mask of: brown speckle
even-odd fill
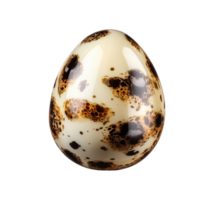
[[[160,99],[162,103],[162,95],[160,95]]]
[[[91,97],[96,98],[96,96],[94,95]]]
[[[115,158],[111,158],[110,160],[115,160]]]
[[[83,135],[83,133],[84,132],[80,131],[80,134]]]
[[[116,69],[113,67],[111,67],[110,70],[113,71]]]
[[[86,159],[91,159],[88,157],[86,157]]]

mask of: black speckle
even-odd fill
[[[155,124],[156,122],[156,127],[160,127],[163,121],[163,118],[161,114],[157,114],[156,120]]]
[[[70,143],[70,145],[73,149],[77,149],[81,146],[79,144],[74,141]]]
[[[133,151],[130,151],[125,155],[130,156],[135,155],[140,152],[138,151],[131,150]]]
[[[102,150],[107,151],[107,148],[103,146],[101,148]]]

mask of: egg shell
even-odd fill
[[[165,102],[162,87],[156,71],[151,61],[143,50],[131,37],[124,33],[116,30],[103,30],[90,35],[80,42],[67,58],[60,70],[55,81],[50,103],[49,118],[50,127],[52,135],[57,145],[64,154],[72,161],[80,165],[91,169],[102,170],[116,170],[126,168],[134,165],[146,157],[153,149],[157,143],[161,135],[164,124],[165,114]]]

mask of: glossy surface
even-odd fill
[[[60,149],[68,158],[79,165],[93,169],[102,170],[111,170],[122,169],[136,164],[148,155],[156,145],[160,137],[164,125],[165,109],[165,102],[162,87],[155,69],[146,54],[134,40],[124,33],[114,30],[105,30],[94,33],[83,40],[71,53],[59,72],[55,82],[52,94],[50,106],[49,119],[52,136]]]

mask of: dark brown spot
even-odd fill
[[[91,159],[88,157],[86,157],[86,159]]]
[[[93,94],[93,98],[96,98],[95,94],[94,96]]]
[[[107,151],[107,148],[103,146],[101,148],[102,150]]]
[[[83,133],[84,132],[80,131],[80,134],[83,135]]]
[[[105,112],[103,111],[105,110],[103,106],[99,105],[96,105],[96,107],[97,111],[101,113],[101,112]]]
[[[82,165],[82,161],[81,161],[80,157],[76,156],[77,155],[73,153],[66,149],[62,149],[62,151],[66,157],[70,158],[69,159],[77,164]]]
[[[120,83],[120,80],[116,78],[112,79],[110,79],[109,82],[109,87],[116,88],[118,88]]]
[[[157,90],[158,88],[158,86],[156,82],[154,82],[154,85]]]
[[[162,95],[160,95],[160,99],[162,103]]]
[[[77,149],[82,146],[79,145],[79,144],[74,141],[70,143],[70,145],[73,149]]]
[[[156,127],[160,127],[163,121],[163,116],[159,113],[158,115],[157,113],[156,120]]]
[[[125,155],[130,156],[131,156],[135,155],[139,153],[139,151],[135,151],[133,150],[131,151],[130,151]]]

